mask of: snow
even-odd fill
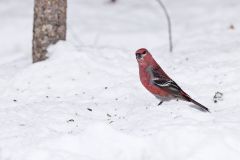
[[[205,159],[218,160],[238,160],[240,156],[240,91],[239,77],[240,69],[240,23],[238,14],[240,9],[240,4],[234,0],[200,0],[164,1],[171,15],[173,27],[174,52],[169,54],[166,20],[162,11],[155,1],[119,0],[116,4],[111,4],[104,0],[91,1],[87,0],[74,0],[68,1],[68,35],[67,40],[49,48],[49,60],[31,65],[31,49],[33,10],[33,1],[0,0],[0,45],[0,160],[131,160],[189,160],[201,160]],[[203,113],[193,108],[186,102],[174,101],[165,103],[161,106],[157,106],[158,100],[146,91],[141,84],[138,75],[138,66],[133,52],[142,47],[148,48],[158,62],[175,81],[195,99],[209,108],[211,113]],[[223,93],[222,100],[214,103],[213,98],[216,92]],[[234,29],[229,28],[233,25]]]

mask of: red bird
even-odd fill
[[[204,106],[196,101],[194,100],[179,87],[163,70],[153,58],[151,54],[145,49],[143,48],[136,51],[136,58],[139,66],[139,70],[140,78],[141,82],[146,89],[153,94],[156,98],[160,100],[160,103],[157,105],[161,105],[164,101],[174,100],[181,100],[185,101],[190,102],[198,106],[198,109],[205,112],[209,112],[209,109]]]

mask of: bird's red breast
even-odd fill
[[[152,84],[151,76],[150,75],[147,71],[147,68],[144,66],[140,66],[139,68],[139,72],[140,80],[143,86],[150,92],[155,95],[157,95],[165,97],[167,97],[171,95],[167,92]]]

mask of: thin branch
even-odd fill
[[[169,49],[171,53],[173,49],[172,36],[171,21],[170,17],[167,10],[165,6],[161,0],[156,0],[162,8],[167,19],[168,24],[168,28],[169,40]]]

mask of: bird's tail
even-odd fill
[[[199,107],[198,109],[204,112],[210,112],[208,108],[199,103],[193,99],[184,92],[183,91],[184,94],[183,95],[184,99],[190,102],[191,102]]]
[[[196,101],[190,98],[190,102],[191,102],[199,107],[200,110],[204,112],[210,112],[209,109]]]

